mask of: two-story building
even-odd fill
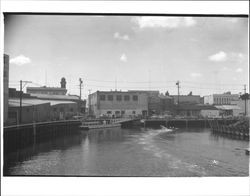
[[[229,92],[221,94],[213,94],[205,96],[204,97],[204,104],[215,105],[231,105],[232,101],[235,101],[239,100],[239,95],[237,94],[232,94]]]
[[[98,117],[102,116],[117,117],[123,117],[140,116],[144,116],[148,115],[148,95],[146,92],[140,91],[128,91],[124,92],[120,91],[98,91],[89,95],[89,104],[88,102],[89,110],[89,114]]]

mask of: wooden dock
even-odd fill
[[[83,125],[79,126],[80,129],[86,131],[94,129],[105,129],[112,128],[121,127],[121,124],[117,123],[113,124],[104,124],[88,125]]]

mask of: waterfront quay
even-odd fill
[[[249,140],[249,125],[247,120],[227,119],[173,119],[154,119],[150,118],[144,119],[136,118],[106,119],[78,120],[73,120],[55,121],[39,123],[26,124],[14,126],[10,126],[4,127],[4,151],[7,152],[15,151],[21,148],[41,142],[64,136],[71,135],[81,132],[79,128],[83,125],[85,126],[85,130],[91,130],[87,127],[93,125],[99,129],[105,129],[109,128],[116,127],[115,124],[120,124],[120,127],[124,129],[137,127],[148,128],[159,128],[163,126],[169,129],[182,128],[190,129],[191,128],[204,128],[210,129],[214,133],[236,136],[242,136],[238,139],[244,139]],[[244,124],[244,127],[239,125]],[[113,125],[108,127],[107,125]],[[233,126],[236,124],[237,126]]]

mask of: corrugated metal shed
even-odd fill
[[[61,100],[59,99],[64,100],[79,100],[79,97],[77,96],[61,95],[56,95],[40,94],[34,94],[32,93],[31,95],[41,99],[56,99]]]
[[[32,99],[22,99],[22,105],[23,107],[28,106],[39,105],[49,103],[51,106],[61,104],[76,104],[76,103],[72,101],[68,101],[52,100],[48,100]],[[13,98],[9,99],[9,107],[19,107],[20,105],[20,99],[13,99],[15,98],[11,99]]]

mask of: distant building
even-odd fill
[[[196,104],[200,104],[201,103],[201,99],[200,95],[178,95],[180,96],[176,95],[171,95],[171,98],[172,96],[174,100],[174,104],[178,104],[178,98],[179,100],[180,105],[182,103]]]
[[[39,87],[28,87],[26,88],[26,92],[30,94],[38,94],[55,95],[66,95],[67,91],[66,86],[66,79],[63,77],[61,80],[60,85],[61,83],[61,87],[45,87],[47,86]]]
[[[70,101],[48,100],[40,100],[36,98],[26,98],[22,99],[22,124],[36,122],[42,122],[47,121],[71,119],[73,116],[77,115],[77,103]],[[20,99],[18,98],[10,98],[9,101],[9,114],[8,125],[19,124],[20,106]]]
[[[160,92],[156,90],[128,90],[128,92],[134,92],[145,93],[147,95],[148,103],[148,115],[159,114],[161,109],[160,106],[160,100],[159,96]]]
[[[204,96],[204,104],[215,105],[230,105],[232,101],[240,100],[239,99],[239,95],[237,94],[232,94],[229,92],[221,94],[215,94]]]
[[[97,117],[103,116],[116,117],[143,116],[149,115],[148,114],[148,95],[146,92],[138,91],[129,91],[125,92],[119,91],[98,91],[89,95],[89,111],[90,115],[93,115]]]
[[[160,102],[160,114],[171,113],[173,112],[174,108],[174,101],[173,97],[160,94],[159,96]]]
[[[68,101],[76,103],[77,109],[79,114],[80,113],[85,114],[86,106],[86,100],[81,100],[79,96],[73,95],[56,95],[40,94],[31,94],[31,96],[33,96],[37,98],[38,99],[42,100],[46,100],[53,101],[51,100],[57,101],[55,100],[60,101]]]
[[[244,116],[245,115],[245,111],[246,109],[246,116],[250,116],[250,100],[246,100],[246,103],[245,100],[238,99],[240,100],[231,101],[231,104],[234,105],[238,106],[239,107],[239,111],[238,109],[239,114],[237,115],[242,116]]]
[[[216,108],[220,110],[220,115],[223,117],[227,117],[240,116],[240,107],[239,107],[236,105],[215,105]]]
[[[220,114],[218,109],[216,107],[208,105],[198,104],[180,104],[178,108],[177,106],[178,114],[178,115],[188,117],[197,117],[214,118],[218,118]]]
[[[4,93],[4,123],[6,123],[8,118],[8,106],[9,92],[8,88],[9,84],[9,56],[5,54],[4,55],[4,91],[3,89]]]
[[[37,122],[49,121],[50,119],[50,103],[48,102],[43,101],[35,99],[23,99],[22,102],[22,124]],[[20,99],[16,98],[10,98],[9,101],[9,112],[8,125],[11,125],[20,124],[19,120],[20,110]]]

